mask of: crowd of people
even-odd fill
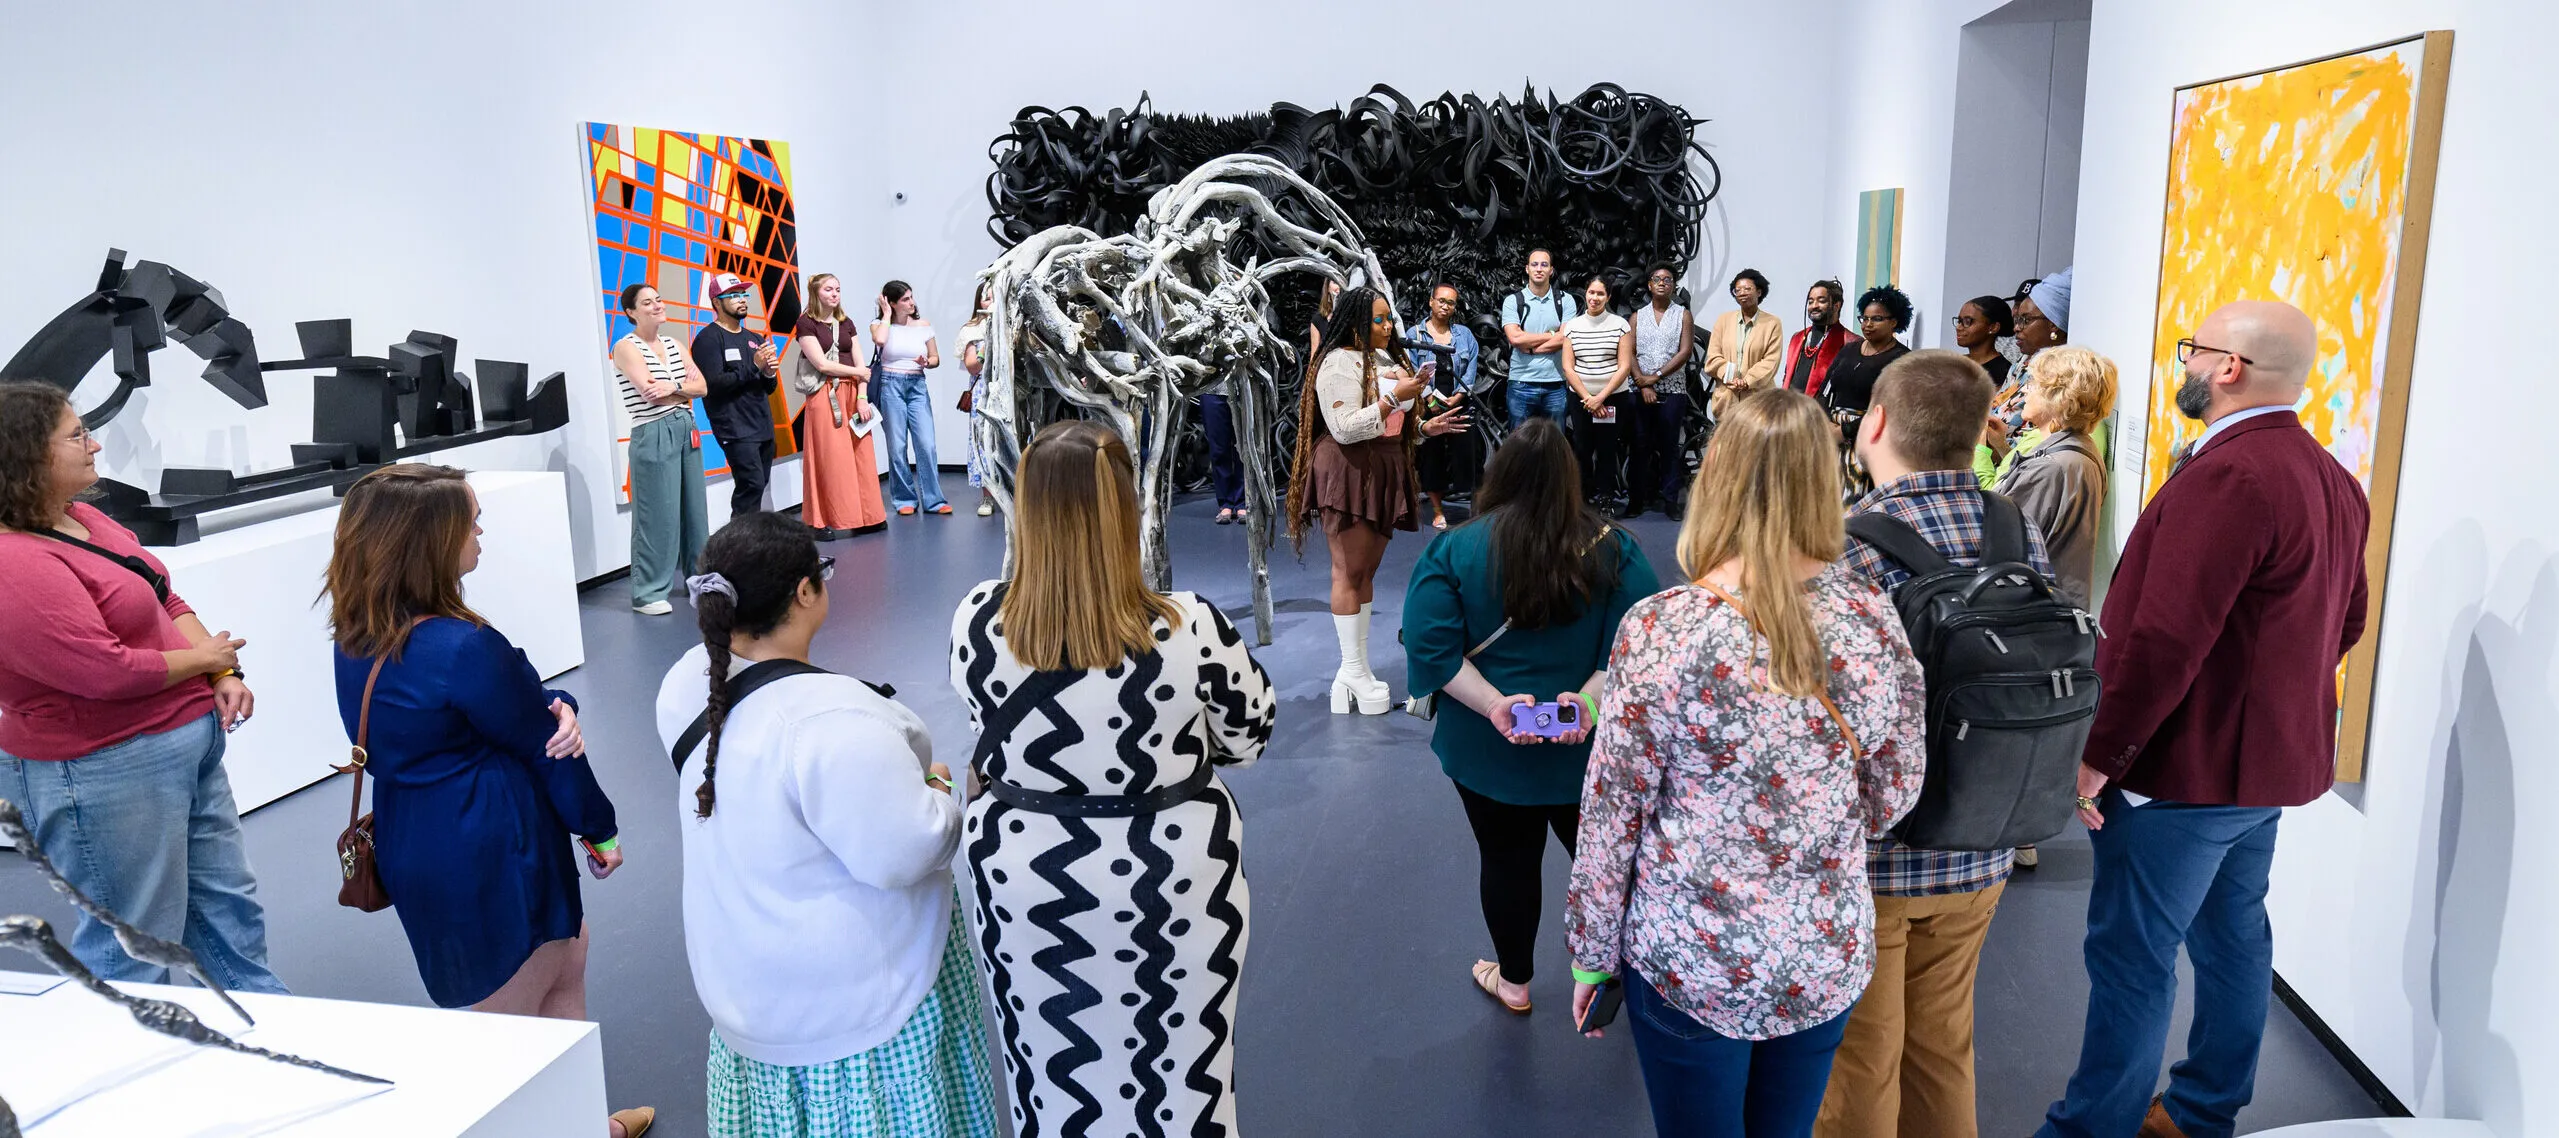
[[[882,286],[867,334],[856,331],[843,305],[843,285],[832,272],[808,278],[808,303],[790,330],[767,338],[746,329],[755,286],[724,272],[709,283],[711,318],[688,343],[667,332],[667,304],[652,285],[627,285],[619,302],[633,329],[611,348],[618,396],[631,432],[627,446],[633,609],[645,615],[667,615],[676,586],[696,569],[709,533],[704,468],[692,408],[697,400],[729,466],[732,517],[765,510],[777,439],[771,400],[786,380],[803,404],[791,424],[801,460],[801,518],[826,542],[884,529],[889,515],[952,514],[942,491],[928,372],[943,365],[939,342],[910,285],[893,279]],[[973,316],[961,330],[961,363],[971,382],[957,409],[966,414],[982,392],[987,299],[981,290]],[[972,432],[968,458],[969,483],[981,489],[976,514],[992,515],[991,473]]]
[[[1771,283],[1745,270],[1701,347],[1668,268],[1653,270],[1630,321],[1597,278],[1568,301],[1543,250],[1500,310],[1510,347],[1509,432],[1478,464],[1466,400],[1481,353],[1444,286],[1413,334],[1451,353],[1414,367],[1383,295],[1344,288],[1313,334],[1285,525],[1324,534],[1342,663],[1328,691],[1334,711],[1382,712],[1392,692],[1366,659],[1377,571],[1391,534],[1447,520],[1438,494],[1472,493],[1472,516],[1436,535],[1408,580],[1401,615],[1407,687],[1476,840],[1489,955],[1467,968],[1502,1013],[1527,1016],[1547,836],[1572,863],[1560,912],[1573,964],[1572,1030],[1631,1032],[1660,1134],[1972,1135],[1976,967],[2017,852],[1916,848],[1895,836],[1932,774],[1931,682],[1896,606],[1918,569],[1851,518],[1885,518],[1951,564],[2014,561],[2082,611],[2090,604],[2115,365],[2066,341],[2068,274],[1961,307],[1954,351],[1908,348],[1909,300],[1887,287],[1856,298],[1818,282],[1794,337],[1761,304]],[[1132,454],[1106,426],[1074,421],[1041,429],[1019,458],[1011,575],[964,589],[951,620],[948,673],[977,734],[958,770],[891,694],[812,662],[835,568],[820,539],[882,519],[867,441],[829,436],[878,416],[918,468],[889,478],[889,506],[940,513],[923,380],[940,351],[903,284],[884,288],[866,357],[824,275],[788,350],[740,338],[737,292],[690,347],[663,333],[663,304],[644,286],[624,295],[635,332],[613,349],[633,420],[635,602],[687,594],[703,641],[668,666],[655,722],[676,768],[686,951],[712,1029],[705,1083],[713,1134],[994,1135],[1006,1100],[1017,1132],[1235,1132],[1233,1040],[1251,926],[1240,817],[1219,773],[1253,763],[1270,743],[1279,700],[1269,677],[1216,605],[1146,585]],[[2328,788],[2334,666],[2364,629],[2363,494],[2291,414],[2317,353],[2314,328],[2288,305],[2227,305],[2180,344],[2179,410],[2208,426],[2140,517],[2106,591],[2095,670],[2106,686],[2079,760],[2076,808],[2097,849],[2085,953],[2092,986],[2079,1065],[2040,1133],[2065,1138],[2227,1134],[2250,1093],[2272,972],[2264,899],[2279,812]],[[326,581],[340,711],[374,781],[373,863],[437,1005],[583,1019],[587,945],[577,868],[604,879],[622,863],[617,816],[586,761],[578,707],[462,598],[479,553],[476,500],[461,470],[405,463],[370,472],[345,495]],[[280,993],[221,758],[225,733],[255,713],[236,637],[208,630],[135,537],[84,501],[99,449],[57,387],[0,384],[0,557],[20,601],[0,612],[0,787],[70,879],[147,931],[186,943],[228,987]],[[753,417],[789,349],[801,354],[804,517],[750,509],[772,423]],[[704,537],[699,455],[671,408],[727,391],[739,401],[712,419],[741,474],[733,519]],[[1618,517],[1654,497],[1681,521],[1669,587]],[[2184,946],[2199,989],[2188,1057],[2154,1096]],[[1680,459],[1690,357],[1697,354],[1715,424],[1693,477]],[[162,980],[84,917],[72,947],[101,976]],[[649,1129],[645,1107],[610,1119],[615,1138]]]

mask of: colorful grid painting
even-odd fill
[[[788,143],[588,122],[579,137],[589,176],[601,303],[608,346],[632,330],[620,306],[620,291],[633,282],[653,285],[667,304],[667,332],[689,344],[695,331],[713,319],[706,290],[717,273],[733,273],[755,285],[745,326],[763,335],[794,328],[803,307]],[[698,399],[693,412],[707,473],[725,473],[727,466]],[[777,456],[796,453],[785,389],[772,395]],[[613,447],[623,500],[629,499],[624,446]],[[627,427],[616,431],[618,443],[627,442]]]
[[[2382,610],[2403,425],[2408,393],[2452,33],[2437,32],[2332,57],[2185,87],[2175,92],[2154,337],[2139,483],[2144,502],[2163,484],[2179,450],[2202,433],[2202,424],[2181,417],[2173,402],[2184,375],[2174,346],[2223,303],[2252,299],[2285,300],[2309,314],[2319,334],[2318,357],[2297,410],[2305,427],[2366,486],[2372,509],[2366,561],[2373,628]],[[2360,778],[2378,635],[2368,633],[2341,669],[2340,779]]]

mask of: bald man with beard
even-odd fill
[[[2178,350],[2186,374],[2175,401],[2181,413],[2208,424],[2141,515],[2120,559],[2105,606],[2097,669],[2105,685],[2080,772],[2081,818],[2091,830],[2096,864],[2084,950],[2091,991],[2078,1067],[2037,1138],[2223,1138],[2234,1132],[2236,1113],[2250,1101],[2272,980],[2272,939],[2264,904],[2281,808],[2311,802],[2331,788],[2337,718],[2335,668],[2365,629],[2367,501],[2358,481],[2305,430],[2294,412],[2319,349],[2313,322],[2290,304],[2245,301],[2217,308]],[[2164,1094],[2153,1097],[2178,985],[2175,959],[2182,944],[2196,975],[2194,1031]]]

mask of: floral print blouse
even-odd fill
[[[1828,1021],[1855,1004],[1873,971],[1873,904],[1865,874],[1867,840],[1881,835],[1916,802],[1925,768],[1922,676],[1898,617],[1884,593],[1835,564],[1806,584],[1807,600],[1830,657],[1828,691],[1839,719],[1818,699],[1793,698],[1767,686],[1765,652],[1740,611],[1702,585],[1673,588],[1635,605],[1622,620],[1588,769],[1567,907],[1568,941],[1576,968],[1599,974],[1633,966],[1672,1004],[1725,1037],[1756,1040],[1792,1034]]]

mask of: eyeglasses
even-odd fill
[[[76,428],[69,434],[56,440],[57,443],[69,443],[84,449],[91,443],[93,437],[85,426]]]
[[[2254,361],[2248,357],[2227,349],[2201,344],[2190,337],[2178,341],[2176,346],[2177,360],[2180,364],[2187,363],[2197,352],[2212,352],[2228,355],[2250,366],[2254,366]]]
[[[1970,316],[1958,315],[1952,321],[1955,326],[1962,327],[1967,327],[1984,322],[1980,319]]]
[[[1865,313],[1860,315],[1860,323],[1865,324],[1872,324],[1891,323],[1894,319],[1892,315],[1888,313],[1881,314],[1875,313]]]
[[[837,564],[835,557],[828,555],[821,555],[818,561],[818,570],[817,579],[823,583],[831,580]]]

